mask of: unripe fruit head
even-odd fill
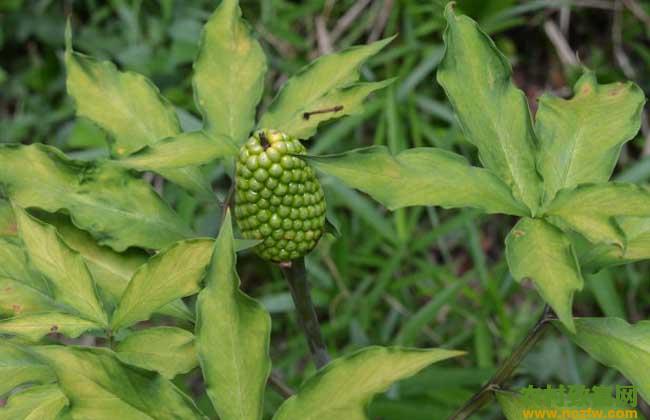
[[[323,233],[325,221],[325,202],[322,188],[313,170],[301,159],[293,155],[306,153],[304,146],[296,139],[275,130],[259,130],[241,148],[236,168],[235,218],[244,238],[263,240],[254,250],[264,259],[276,262],[287,261],[301,257],[313,249]]]

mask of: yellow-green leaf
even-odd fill
[[[0,320],[0,334],[6,334],[34,342],[38,341],[48,334],[53,333],[59,333],[71,338],[76,338],[88,331],[99,330],[103,327],[95,322],[84,319],[77,316],[59,312],[46,312],[38,313],[28,314],[11,318]]]
[[[167,379],[173,379],[176,375],[188,372],[198,365],[193,333],[174,327],[153,327],[133,332],[115,346],[116,355],[122,362],[145,369],[158,372]]]
[[[572,340],[592,357],[601,363],[617,370],[636,386],[640,394],[646,400],[650,399],[650,376],[647,369],[650,364],[650,321],[640,321],[635,324],[629,324],[620,318],[575,318],[576,333],[571,336]]]
[[[515,197],[527,205],[534,215],[540,203],[541,181],[535,168],[535,152],[536,142],[527,101],[525,94],[514,85],[511,78],[511,66],[507,59],[496,47],[493,41],[468,16],[457,16],[453,11],[454,6],[451,2],[444,11],[448,25],[443,36],[446,48],[444,57],[438,69],[437,79],[444,89],[455,111],[466,139],[477,147],[482,164],[496,173],[512,190]]]
[[[108,323],[107,316],[98,298],[94,281],[82,257],[63,242],[53,226],[45,224],[33,218],[22,209],[15,205],[14,212],[18,223],[20,235],[24,243],[31,263],[35,268],[49,279],[55,300],[75,309],[83,317],[104,326]]]
[[[53,371],[44,363],[23,348],[10,343],[6,340],[0,340],[0,379],[0,395],[4,395],[15,388],[28,383],[41,384],[47,384],[56,381],[56,377]]]
[[[582,289],[584,283],[576,255],[570,240],[561,230],[543,220],[524,218],[513,228],[506,239],[506,251],[508,264],[515,280],[519,282],[527,279],[532,281],[542,297],[553,309],[561,321],[566,325],[569,330],[574,330],[572,312],[572,304],[574,292]]]
[[[609,182],[600,184],[587,184],[571,189],[561,190],[545,211],[546,216],[560,227],[573,230],[581,234],[594,244],[612,244],[624,249],[626,240],[623,232],[616,222],[616,217],[650,217],[650,190],[646,187],[633,184]]]
[[[121,72],[111,62],[98,60],[94,58],[72,51],[69,38],[65,56],[67,75],[66,81],[68,93],[74,98],[78,115],[88,118],[108,132],[111,137],[113,154],[119,158],[126,156],[146,146],[168,137],[175,136],[181,132],[180,123],[172,105],[161,95],[157,87],[148,78],[133,72]],[[197,168],[180,168],[158,172],[163,176],[189,190],[207,195],[211,190],[208,183]]]
[[[214,251],[207,275],[205,288],[199,293],[197,304],[196,344],[207,392],[220,419],[225,420],[252,420],[261,419],[266,382],[271,368],[269,349],[271,322],[270,315],[260,303],[240,291],[240,281],[236,271],[236,258],[230,213],[228,213],[222,225],[219,235],[214,244]]]
[[[353,85],[359,78],[359,69],[364,62],[377,53],[394,38],[389,38],[367,45],[351,47],[338,53],[322,56],[301,69],[287,81],[258,123],[258,128],[277,129],[295,137],[306,139],[314,134],[319,123],[326,120],[357,112],[364,97],[373,91],[382,87],[386,83]],[[323,110],[328,111],[305,119],[305,114]],[[343,107],[328,110],[324,108]]]
[[[367,406],[374,395],[385,391],[395,382],[413,375],[433,363],[464,354],[463,352],[441,349],[422,349],[369,347],[347,356],[337,359],[319,371],[302,385],[298,393],[285,401],[280,407],[273,418],[275,420],[364,420],[368,418],[365,412]]]
[[[587,183],[606,182],[611,175],[619,156],[622,145],[636,135],[641,125],[641,112],[646,99],[643,92],[635,83],[615,83],[602,85],[598,84],[594,73],[587,70],[574,86],[574,97],[568,100],[546,94],[539,99],[539,105],[535,121],[535,129],[540,142],[538,162],[540,171],[543,176],[546,200],[551,200],[559,190]]]
[[[146,147],[126,158],[122,159],[118,163],[123,166],[138,169],[144,169],[154,171],[165,170],[190,166],[197,166],[209,163],[216,159],[237,154],[238,150],[232,143],[229,138],[215,134],[210,138],[202,131],[185,133],[168,138]]]
[[[476,207],[488,213],[501,213],[517,215],[528,215],[528,210],[514,199],[508,187],[489,170],[470,166],[463,157],[441,149],[431,148],[415,148],[404,151],[393,157],[385,146],[376,146],[328,156],[308,156],[304,157],[312,166],[328,174],[336,176],[346,184],[367,193],[390,209],[419,205],[441,206],[446,208],[461,207]]]
[[[248,25],[241,17],[241,12],[237,0],[223,0],[204,27],[198,55],[194,64],[194,74],[193,81],[198,107],[203,115],[206,133],[211,139],[218,140],[224,135],[237,145],[243,143],[247,138],[254,125],[255,110],[263,92],[266,61],[263,50],[256,39],[251,34]]]
[[[53,346],[40,346],[31,348],[55,371],[61,389],[70,401],[69,418],[81,418],[97,420],[132,419],[203,419],[204,417],[189,398],[179,390],[169,381],[157,374],[126,365],[119,361],[113,352],[104,348],[93,348]]]
[[[0,146],[0,184],[13,202],[25,208],[39,208],[49,212],[64,210],[69,214],[75,225],[91,233],[101,245],[106,245],[118,251],[123,251],[132,246],[159,249],[173,242],[194,235],[186,223],[158,196],[146,182],[129,174],[126,170],[111,165],[71,160],[56,148],[38,144],[27,146]]]
[[[129,326],[137,322],[148,319],[152,313],[177,299],[197,293],[212,253],[213,240],[208,239],[194,239],[178,242],[154,256],[135,272],[114,313],[111,322],[111,327],[115,330]]]
[[[28,388],[10,396],[5,406],[0,408],[0,420],[56,420],[62,409],[67,406],[69,402],[61,390],[57,385],[42,385]]]

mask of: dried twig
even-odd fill
[[[574,52],[569,45],[568,42],[556,24],[553,21],[549,20],[544,23],[544,29],[548,38],[553,45],[561,62],[568,67],[574,67],[579,65],[579,62]]]
[[[375,22],[375,24],[367,40],[369,43],[378,40],[381,36],[384,30],[390,15],[394,1],[395,0],[385,0]]]
[[[371,2],[371,0],[358,0],[337,22],[330,34],[331,42],[335,43],[347,30],[357,19],[363,11]]]

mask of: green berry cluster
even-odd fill
[[[322,188],[315,175],[314,170],[301,159],[293,155],[306,153],[304,146],[297,139],[275,130],[259,130],[241,147],[236,169],[236,197],[235,217],[245,239],[264,240],[254,249],[262,258],[276,262],[287,261],[301,257],[314,248],[324,229],[326,207]]]

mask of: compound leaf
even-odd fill
[[[571,337],[574,342],[601,363],[617,370],[627,378],[636,387],[645,400],[650,399],[650,377],[644,367],[650,366],[650,321],[641,321],[632,325],[619,318],[575,318],[576,332]]]
[[[524,218],[518,222],[508,235],[506,242],[506,252],[508,264],[515,280],[519,282],[529,279],[533,282],[543,299],[551,306],[562,322],[569,330],[573,331],[572,304],[574,291],[582,289],[584,283],[576,255],[570,240],[561,230],[543,220]]]
[[[303,156],[314,167],[340,179],[346,184],[367,193],[390,209],[419,205],[435,205],[447,208],[458,207],[476,207],[488,213],[503,213],[517,215],[526,215],[529,211],[514,199],[509,189],[501,180],[488,170],[471,166],[460,156],[442,149],[430,148],[415,148],[404,151],[393,157],[385,146],[374,146],[328,156]]]
[[[30,216],[22,209],[16,206],[14,212],[18,223],[20,235],[27,251],[30,261],[35,268],[49,279],[55,300],[75,309],[83,317],[104,326],[108,323],[107,316],[99,300],[93,279],[81,256],[62,241],[54,227],[43,223]]]
[[[394,38],[389,38],[367,45],[351,47],[338,53],[322,56],[300,70],[286,82],[258,124],[259,128],[276,129],[299,138],[309,138],[314,134],[320,122],[345,115],[358,112],[363,98],[373,91],[386,85],[391,81],[368,84],[353,85],[359,78],[359,68],[368,59],[385,47]],[[328,112],[317,114],[305,119],[305,113],[324,110],[324,108],[332,108]]]
[[[468,16],[456,16],[451,2],[444,11],[448,25],[443,35],[446,51],[438,69],[437,78],[447,95],[455,111],[466,139],[477,147],[481,161],[485,167],[494,171],[512,190],[515,197],[527,205],[534,215],[539,205],[541,189],[541,182],[535,167],[535,152],[536,142],[527,101],[524,93],[515,87],[511,79],[511,66],[507,59],[496,47],[492,40]]]
[[[102,348],[90,348],[54,346],[38,346],[31,349],[52,367],[58,377],[59,385],[70,402],[69,414],[71,418],[90,418],[98,420],[119,418],[126,419],[174,418],[183,419],[200,419],[204,418],[192,401],[170,382],[156,373],[129,366],[120,362],[112,351]]]
[[[252,36],[247,24],[241,17],[241,12],[237,0],[223,0],[204,27],[198,55],[194,64],[194,73],[193,82],[198,106],[203,116],[205,124],[204,129],[209,137],[218,139],[222,136],[226,136],[236,145],[244,143],[254,125],[256,105],[260,101],[263,91],[266,69],[266,58],[258,41]]]
[[[33,342],[39,341],[48,334],[53,333],[59,333],[71,338],[75,338],[88,331],[102,329],[102,326],[95,322],[84,319],[77,316],[59,312],[45,312],[22,315],[17,317],[0,320],[0,334],[8,334],[14,336]]]
[[[66,397],[58,386],[53,384],[49,385],[34,386],[11,395],[8,399],[6,405],[0,408],[0,420],[13,420],[17,419],[26,420],[56,420],[61,410],[69,404]]]
[[[148,262],[137,269],[126,289],[113,315],[110,326],[115,330],[129,326],[137,322],[149,319],[152,313],[177,299],[197,293],[202,280],[212,252],[213,241],[209,239],[194,239],[178,242],[150,258]]]
[[[81,254],[102,293],[103,300],[112,308],[116,306],[127,287],[130,280],[137,269],[147,262],[149,255],[142,250],[134,248],[118,253],[107,247],[101,246],[86,232],[75,227],[66,216],[44,213],[38,214],[38,218],[56,227],[57,231],[63,240],[73,249]],[[180,299],[161,307],[158,313],[193,322],[194,315]]]
[[[198,365],[196,350],[194,344],[194,337],[192,333],[176,327],[155,327],[134,332],[118,343],[115,349],[117,356],[122,362],[145,369],[158,372],[167,379],[173,379],[176,375],[188,372]]]
[[[291,420],[295,419],[308,420],[314,419],[323,420],[363,420],[367,419],[365,409],[374,395],[385,391],[393,383],[413,375],[433,363],[463,354],[463,352],[441,349],[421,349],[369,347],[348,356],[337,359],[319,371],[304,383],[297,394],[286,400],[280,407],[273,418],[275,420]]]
[[[163,97],[153,83],[142,75],[132,72],[121,72],[111,62],[97,60],[91,57],[72,51],[68,32],[68,39],[65,57],[67,76],[66,82],[68,93],[74,98],[78,115],[90,119],[111,135],[113,154],[119,158],[129,155],[147,145],[152,144],[162,139],[179,134],[181,130],[179,120],[172,105]],[[158,172],[163,176],[186,189],[202,194],[209,194],[211,190],[207,182],[197,168],[182,168]]]
[[[132,246],[155,249],[159,249],[175,241],[191,236],[192,232],[182,219],[159,197],[145,181],[134,177],[123,169],[108,164],[75,161],[68,158],[56,148],[36,144],[28,146],[0,146],[0,184],[13,202],[25,208],[38,208],[50,212],[64,210],[69,213],[74,224],[92,234],[99,244],[109,246],[120,253]]]
[[[207,275],[205,288],[198,294],[197,307],[196,342],[200,365],[207,388],[207,392],[219,417],[224,420],[241,419],[262,419],[262,413],[264,392],[271,367],[269,348],[271,321],[269,314],[260,303],[240,291],[240,281],[236,271],[236,258],[230,213],[228,213],[222,225],[219,235],[214,244],[214,251]]]
[[[595,244],[612,244],[624,249],[626,244],[625,234],[617,224],[616,218],[623,217],[650,217],[650,189],[634,184],[610,182],[601,184],[585,184],[572,189],[565,189],[560,191],[546,209],[545,214],[552,222],[565,229],[573,230],[584,236],[591,242]]]
[[[535,130],[540,141],[539,168],[544,180],[545,195],[547,200],[552,199],[559,190],[587,183],[606,182],[611,175],[619,156],[622,144],[633,138],[640,128],[642,111],[645,100],[644,92],[633,82],[599,85],[593,72],[587,70],[574,86],[575,97],[568,100],[546,94],[540,98],[535,123]]]

